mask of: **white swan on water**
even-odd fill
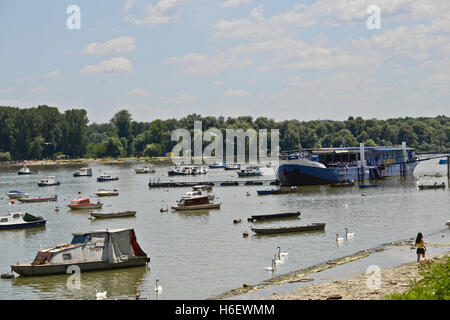
[[[277,253],[275,253],[274,256],[275,265],[279,265],[284,263],[284,260],[282,259],[277,259]]]
[[[163,289],[162,288],[160,284],[159,286],[159,279],[156,279],[155,292],[159,292],[158,293],[162,292]]]
[[[336,235],[336,242],[338,243],[342,243],[344,240],[344,238],[339,237],[337,233]]]
[[[271,272],[275,271],[275,260],[272,259],[272,266],[268,267],[264,267],[265,270],[267,271],[271,271]]]
[[[97,300],[105,300],[107,297],[107,291],[102,292],[98,292],[97,289],[97,287],[95,287],[96,297]]]
[[[277,247],[278,251],[278,259],[286,258],[288,256],[289,252],[281,252],[281,248],[279,246]]]
[[[348,228],[345,228],[346,232],[346,237],[347,239],[354,238],[354,233],[350,233],[348,232]]]

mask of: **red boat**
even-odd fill
[[[90,198],[81,198],[73,200],[72,201],[68,206],[70,209],[75,210],[91,209],[95,209],[102,208],[103,204],[104,203],[99,202],[95,203],[91,203],[89,199]]]

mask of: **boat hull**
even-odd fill
[[[60,182],[55,182],[57,183],[38,183],[38,185],[39,187],[52,186],[60,185]]]
[[[264,228],[258,228],[252,227],[251,230],[256,233],[259,234],[270,234],[289,233],[298,232],[319,231],[323,231],[325,227],[325,223],[314,223],[314,224],[299,226],[286,227]]]
[[[99,218],[111,218],[130,217],[135,217],[136,213],[136,211],[126,211],[128,212],[109,213],[95,213],[91,212],[90,214],[92,217]]]
[[[13,229],[33,228],[34,227],[45,227],[46,223],[46,220],[39,220],[41,221],[36,221],[23,223],[13,224],[6,224],[4,225],[0,224],[0,230]]]
[[[102,208],[103,204],[99,204],[83,205],[70,205],[69,203],[68,207],[73,210],[82,210],[93,209],[97,209]]]
[[[124,268],[137,267],[144,266],[151,260],[147,257],[136,257],[126,261],[114,263],[110,263],[106,261],[76,262],[61,264],[33,265],[29,264],[15,265],[11,265],[11,269],[18,274],[24,276],[42,276],[62,274],[67,274],[67,269],[71,266],[78,266],[81,272],[85,272],[106,270]]]
[[[252,215],[251,218],[247,219],[250,221],[260,221],[276,219],[291,218],[295,218],[299,217],[301,213],[298,211],[299,212],[295,212],[281,213],[276,214],[256,215]]]
[[[107,193],[96,193],[98,192],[94,193],[95,194],[99,197],[112,196],[117,196],[120,194],[118,193],[113,193],[115,192]]]
[[[214,204],[207,204],[188,206],[172,206],[171,208],[177,211],[186,211],[195,210],[214,209],[219,209],[221,205],[221,203],[218,203]]]
[[[57,197],[52,197],[48,198],[21,198],[17,200],[23,203],[29,203],[42,202],[46,202],[57,201]]]
[[[120,179],[118,178],[111,178],[109,179],[97,178],[97,182],[103,182],[112,181],[116,181]]]

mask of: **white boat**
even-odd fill
[[[6,194],[10,200],[11,199],[28,198],[29,195],[27,193],[18,191],[16,190],[12,190],[6,193]]]
[[[105,174],[107,173],[100,175],[97,179],[98,182],[109,181],[119,180],[119,178],[118,177],[114,177],[110,174]]]
[[[0,230],[9,229],[17,229],[35,227],[45,227],[46,220],[41,217],[37,217],[27,213],[19,212],[14,212],[12,213],[7,213],[0,217]]]
[[[26,175],[31,174],[35,174],[38,172],[34,172],[30,170],[27,166],[23,166],[18,172],[18,175]]]
[[[90,168],[82,168],[78,170],[72,175],[75,177],[88,176],[92,176],[92,169]]]
[[[154,167],[152,166],[144,166],[141,168],[135,168],[135,172],[136,174],[147,173],[154,173],[155,171]]]
[[[257,176],[262,176],[263,174],[257,166],[250,166],[237,172],[239,177]]]
[[[39,186],[49,186],[60,185],[60,182],[56,180],[56,177],[54,176],[49,176],[43,179],[39,180],[38,185]]]
[[[184,197],[182,198],[178,201],[176,206],[172,206],[171,208],[177,211],[197,210],[208,209],[219,209],[221,205],[221,203],[211,203],[206,195],[197,195],[189,197]]]
[[[94,192],[94,194],[100,197],[103,196],[118,196],[119,194],[119,193],[116,189],[112,190],[100,189],[96,192]]]
[[[195,196],[207,196],[208,198],[208,200],[214,200],[214,195],[211,191],[201,190],[203,189],[198,189],[196,190],[186,192],[186,194],[181,198],[191,198]]]

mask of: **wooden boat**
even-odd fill
[[[39,216],[37,217],[27,213],[17,212],[12,213],[7,213],[0,217],[0,230],[11,229],[16,229],[36,227],[45,227],[46,220]]]
[[[201,195],[199,196],[194,196],[187,198],[182,198],[178,201],[176,206],[172,206],[171,208],[177,211],[195,210],[208,209],[219,209],[221,205],[221,203],[211,203],[209,200],[207,195]]]
[[[90,213],[91,217],[100,218],[110,218],[129,217],[133,217],[136,215],[136,211],[124,211],[120,212],[104,213],[96,213],[92,212]]]
[[[421,190],[436,189],[445,189],[445,183],[443,182],[440,184],[438,184],[436,183],[432,185],[419,185],[419,189]]]
[[[368,188],[377,187],[381,184],[363,184],[358,186],[361,188]]]
[[[115,269],[122,268],[145,266],[150,260],[146,253],[141,249],[137,241],[134,229],[108,229],[74,234],[71,243],[54,246],[46,249],[40,249],[32,263],[11,265],[11,270],[23,276],[42,276],[60,274],[66,274],[69,266],[76,266],[83,272]]]
[[[106,196],[118,196],[119,194],[119,193],[116,189],[112,190],[100,189],[96,192],[93,193],[99,197]]]
[[[273,214],[253,215],[249,218],[248,217],[248,221],[252,221],[250,222],[257,221],[268,220],[273,219],[290,218],[299,217],[301,213],[298,211],[296,212],[290,212]]]
[[[290,188],[273,189],[261,190],[257,190],[258,195],[262,195],[279,194],[284,194],[297,193],[297,189],[296,187],[292,187]]]
[[[117,177],[113,177],[112,175],[108,174],[103,174],[101,175],[97,178],[97,182],[101,182],[112,181],[119,180],[119,178]]]
[[[30,198],[23,198],[17,199],[21,202],[23,203],[27,203],[44,202],[57,201],[57,195],[53,196],[55,197],[48,197]]]
[[[330,187],[353,187],[355,185],[354,181],[349,181],[351,182],[339,182],[330,184]]]
[[[42,187],[47,186],[51,186],[60,185],[60,182],[56,180],[55,176],[47,176],[49,177],[39,180],[38,185],[38,186]]]
[[[74,210],[78,210],[95,209],[102,208],[103,204],[104,203],[99,202],[95,203],[91,203],[89,199],[87,198],[82,198],[73,200],[72,201],[68,206],[70,209]]]
[[[32,171],[26,166],[23,167],[17,172],[19,176],[20,175],[37,174],[37,171]]]
[[[92,176],[92,169],[90,168],[82,168],[78,170],[73,174],[74,177],[91,176]]]
[[[251,227],[252,231],[258,234],[269,234],[288,233],[296,232],[319,231],[323,231],[325,227],[325,223],[312,223],[312,224],[293,226],[270,227]]]
[[[13,199],[26,198],[29,196],[27,193],[18,191],[16,190],[12,190],[6,193],[9,199]]]

